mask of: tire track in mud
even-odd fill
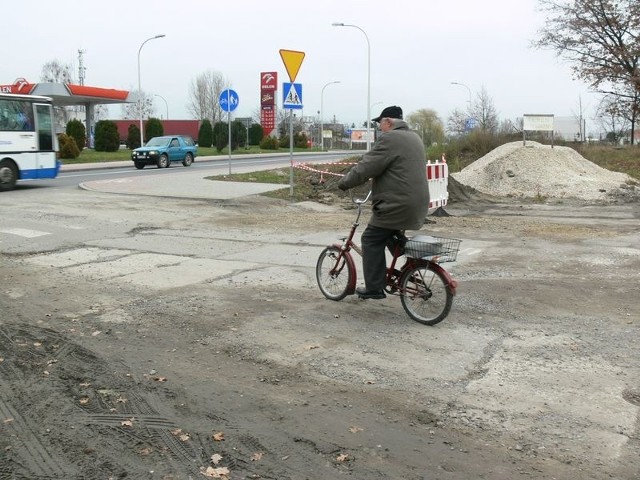
[[[0,331],[0,356],[3,360],[0,364],[0,431],[4,439],[1,443],[6,456],[0,458],[0,473],[3,478],[76,478],[78,472],[65,461],[49,451],[42,438],[43,432],[38,420],[30,418],[29,404],[25,387],[29,385],[33,379],[23,370],[41,357],[38,352],[30,348],[39,344],[42,339],[21,328],[2,327]]]
[[[41,440],[37,425],[25,417],[14,407],[3,400],[2,389],[0,386],[0,414],[4,423],[3,434],[10,445],[10,448],[3,446],[7,457],[11,457],[16,462],[16,468],[9,468],[11,465],[6,465],[4,460],[0,460],[0,478],[57,478],[64,479],[77,477],[77,472],[56,456],[51,454]]]
[[[206,464],[203,448],[197,446],[198,441],[183,441],[175,434],[180,430],[176,423],[164,417],[137,391],[138,387],[125,366],[108,364],[86,349],[69,341],[62,335],[50,330],[22,325],[2,325],[0,329],[0,429],[0,445],[6,454],[0,457],[0,478],[85,478],[87,472],[102,475],[141,474],[157,468],[158,457],[162,455],[165,471],[199,475],[199,467]],[[77,451],[88,451],[86,458],[78,457]],[[138,452],[146,448],[150,453],[147,458]],[[51,417],[51,408],[60,413]],[[100,464],[96,466],[96,457],[100,457]]]
[[[142,477],[153,471],[159,475],[196,478],[202,477],[201,468],[209,466],[211,455],[217,452],[224,457],[223,463],[235,475],[258,475],[262,478],[283,480],[306,474],[295,466],[281,464],[277,450],[266,446],[280,443],[283,439],[267,438],[260,440],[227,418],[209,412],[198,421],[217,426],[228,433],[223,443],[213,444],[209,433],[182,431],[178,421],[161,414],[171,394],[155,389],[158,384],[136,381],[125,363],[106,361],[56,331],[24,324],[0,324],[0,449],[5,454],[0,457],[0,478],[24,478],[29,480]],[[302,448],[298,452],[314,465],[318,452],[312,448]],[[256,452],[262,452],[271,460],[258,465],[250,459]]]

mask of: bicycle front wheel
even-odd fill
[[[348,287],[351,283],[352,270],[348,264],[347,257],[337,246],[329,246],[322,251],[318,259],[316,266],[316,277],[318,285],[323,295],[330,300],[339,301],[347,296]]]
[[[426,325],[434,325],[442,321],[448,314],[452,306],[453,294],[447,289],[447,281],[442,273],[432,268],[432,263],[427,262],[422,264],[417,264],[406,271],[401,279],[401,302],[405,311],[413,320]]]

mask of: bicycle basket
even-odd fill
[[[422,258],[440,263],[447,262],[452,262],[456,260],[461,240],[457,239],[421,235],[413,237],[406,242],[405,249],[405,255],[414,258]]]

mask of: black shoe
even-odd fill
[[[358,297],[364,300],[369,299],[382,299],[386,298],[386,293],[382,290],[367,290],[363,288],[357,288],[356,291]]]

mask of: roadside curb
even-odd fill
[[[63,164],[60,169],[61,172],[71,172],[95,169],[106,169],[125,168],[130,167],[135,170],[132,160],[123,160],[121,161],[99,162],[89,163]],[[288,152],[280,152],[276,153],[268,153],[240,154],[232,155],[231,159],[243,159],[257,157],[272,157],[289,156]],[[295,152],[296,156],[324,155],[345,154],[349,154],[358,155],[361,151],[332,151],[328,152]],[[228,156],[216,155],[214,156],[197,156],[195,161],[228,161]]]

